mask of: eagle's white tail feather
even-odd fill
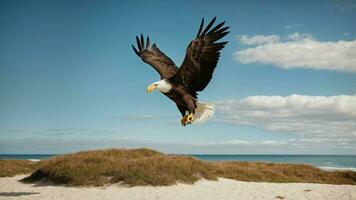
[[[194,120],[195,118],[194,123],[202,123],[206,121],[212,117],[214,116],[214,109],[213,105],[212,105],[197,101],[197,108],[195,109]]]

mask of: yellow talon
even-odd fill
[[[181,124],[182,126],[186,126],[187,122],[186,124],[187,119],[187,115],[183,116],[181,120]]]
[[[186,123],[189,124],[190,124],[194,121],[194,117],[193,113],[190,113],[187,117]]]
[[[191,112],[191,114],[183,116],[181,120],[181,124],[182,126],[186,126],[187,124],[191,124],[194,120],[194,116]]]

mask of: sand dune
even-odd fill
[[[202,199],[206,200],[233,199],[242,199],[246,200],[253,199],[291,199],[300,200],[304,199],[323,200],[347,200],[356,199],[356,186],[350,185],[337,185],[319,184],[297,183],[266,183],[244,182],[221,178],[217,181],[210,181],[202,180],[192,185],[184,184],[179,184],[171,186],[161,186],[157,187],[149,186],[125,187],[117,184],[106,187],[81,187],[83,188],[47,185],[25,184],[17,181],[25,177],[23,174],[19,176],[0,178],[0,200],[5,199],[30,199],[37,200],[46,199],[85,200],[98,199],[109,200],[113,199],[128,200],[140,200],[144,199],[149,200],[164,200],[179,199],[190,200],[188,199],[197,200]]]

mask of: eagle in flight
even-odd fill
[[[215,68],[219,59],[221,50],[228,42],[216,42],[229,33],[227,30],[230,27],[224,27],[225,21],[213,27],[216,17],[214,17],[204,29],[204,17],[202,20],[197,34],[194,40],[190,42],[186,50],[186,54],[183,62],[178,69],[175,63],[156,46],[156,44],[151,45],[149,36],[146,39],[146,43],[142,34],[140,38],[136,35],[137,48],[132,44],[133,51],[145,62],[150,65],[160,74],[161,80],[153,83],[147,87],[147,92],[150,93],[156,89],[175,102],[182,116],[181,122],[182,126],[197,122],[203,122],[213,116],[214,111],[211,105],[198,101],[197,92],[203,91],[210,81]]]

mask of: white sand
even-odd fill
[[[284,199],[288,200],[290,199],[301,200],[305,199],[318,200],[333,200],[356,199],[356,186],[346,185],[307,184],[301,183],[291,183],[287,184],[244,182],[221,178],[218,182],[202,180],[192,185],[180,184],[172,186],[160,187],[144,186],[146,187],[126,187],[118,185],[112,185],[108,187],[94,188],[82,188],[44,185],[26,184],[17,181],[25,176],[0,178],[0,200],[7,199],[26,199],[39,200],[44,199],[48,200],[53,199],[58,200],[62,199],[69,200],[85,200],[98,199],[107,200],[111,199],[126,200],[165,200],[179,199],[186,200],[198,200],[202,199],[206,200],[239,199],[245,200],[254,199],[254,200],[261,199]]]

